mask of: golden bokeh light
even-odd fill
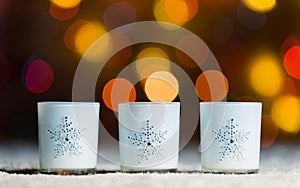
[[[266,114],[262,116],[262,120],[261,135],[261,147],[263,148],[267,148],[272,146],[276,140],[277,136],[279,131],[277,126],[275,124],[273,120],[271,115],[268,115]]]
[[[278,97],[274,102],[272,108],[272,118],[275,124],[282,130],[288,133],[292,133],[296,134],[299,131],[300,127],[300,101],[299,97],[292,95],[285,95]]]
[[[82,0],[51,0],[52,3],[59,7],[67,9],[73,8],[79,5],[81,1]]]
[[[74,17],[77,13],[79,9],[79,4],[76,6],[72,8],[67,9],[63,8],[62,8],[58,6],[53,3],[52,3],[49,9],[49,14],[54,18],[58,20],[63,21],[68,20]]]
[[[127,79],[121,78],[115,78],[106,83],[106,84],[103,89],[102,96],[102,98],[106,106],[110,109],[116,112],[118,111],[118,103],[121,102],[134,102],[136,99],[136,90],[133,84],[130,83]]]
[[[104,25],[99,22],[94,21],[92,22],[88,22],[80,27],[78,31],[76,32],[75,41],[75,46],[79,54],[84,54],[89,47],[99,38],[107,32],[107,31],[104,26]],[[103,44],[101,45],[105,46],[108,44]]]
[[[177,23],[183,23],[187,21],[189,16],[189,13],[187,5],[184,0],[165,0],[165,4],[164,2],[165,7],[164,7],[167,14],[170,19]]]
[[[169,72],[163,71],[157,71],[159,72],[155,72],[148,77],[145,83],[145,92],[149,100],[154,102],[170,102],[174,100],[178,94],[179,89],[179,85],[177,80],[175,76]]]
[[[159,71],[169,71],[170,69],[170,64],[168,55],[165,52],[159,48],[153,47],[149,47],[140,52],[137,56],[136,61],[137,59],[136,68],[135,66],[138,76],[142,79],[149,77],[152,73]]]
[[[79,54],[80,56],[85,54],[85,58],[90,62],[98,62],[106,58],[110,53],[112,49],[112,42],[111,38],[108,34],[103,37],[100,42],[93,43],[100,38],[107,32],[104,26],[99,22],[94,21],[90,22],[83,20],[78,20],[72,24],[66,31],[64,36],[64,40],[66,47]],[[89,48],[92,46],[93,44],[93,48]]]
[[[157,21],[166,22],[179,25],[183,25],[185,23],[179,22],[177,22],[171,19],[168,15],[165,9],[165,0],[156,0],[154,3],[153,11],[154,13],[155,18]],[[172,29],[171,27],[170,29]]]
[[[222,101],[226,96],[228,92],[229,88],[228,80],[224,74],[218,71],[214,70],[208,70],[199,75],[196,81],[195,87],[198,95],[201,100],[206,101]]]
[[[276,0],[242,0],[243,3],[250,9],[256,12],[268,12],[273,9],[276,5]]]
[[[253,65],[250,70],[250,82],[252,86],[256,92],[263,96],[272,96],[276,94],[280,91],[281,87],[282,80],[283,74],[281,69],[279,65],[280,64],[279,60],[271,55],[267,54],[260,56],[253,61]]]
[[[183,25],[194,17],[198,11],[198,1],[196,0],[156,0],[153,5],[153,9],[154,15],[157,21],[167,22],[170,23],[178,25]],[[177,29],[175,28],[169,27],[171,28],[166,28],[169,29]]]

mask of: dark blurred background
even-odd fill
[[[115,104],[126,99],[111,93],[111,85],[117,82],[121,85],[119,93],[125,96],[130,96],[128,100],[133,101],[149,101],[158,96],[161,92],[168,93],[163,100],[168,101],[179,100],[177,86],[165,87],[163,91],[157,89],[151,82],[143,80],[133,86],[129,81],[117,78],[119,72],[127,65],[136,60],[145,57],[161,57],[176,63],[188,74],[194,83],[200,101],[219,101],[225,99],[231,101],[263,101],[262,147],[269,147],[280,139],[295,141],[299,140],[300,120],[300,100],[299,96],[300,78],[300,22],[300,1],[268,0],[146,0],[139,1],[133,0],[46,0],[42,1],[24,0],[0,0],[0,123],[0,135],[1,141],[12,141],[17,139],[37,141],[37,117],[36,102],[41,101],[71,101],[73,79],[78,64],[85,51],[94,41],[110,30],[126,24],[141,21],[164,21],[179,25],[189,30],[198,36],[204,41],[215,56],[223,72],[213,71],[203,72],[188,56],[176,49],[165,45],[148,43],[129,46],[116,54],[109,60],[99,76],[95,100],[101,102],[101,119],[104,126],[112,136],[117,137],[117,120],[114,113],[116,109]],[[146,66],[136,67],[137,77],[145,73],[147,77],[154,72],[161,70],[172,73],[168,65],[160,62],[148,62]],[[213,97],[207,86],[206,75],[226,83],[226,88]],[[199,134],[197,129],[195,135]]]

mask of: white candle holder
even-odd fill
[[[220,173],[257,173],[259,168],[260,142],[261,121],[262,103],[256,102],[200,102],[200,116],[201,138],[201,163],[203,172]]]
[[[97,158],[98,134],[99,110],[100,104],[95,102],[38,102],[38,116],[39,146],[40,168],[41,173],[66,175],[75,174],[92,174],[96,172]]]
[[[180,107],[180,103],[178,102],[165,103],[161,102],[134,102],[130,103],[120,103],[118,107],[119,129],[119,146],[121,170],[126,171],[147,171],[176,170],[178,163],[179,137]]]

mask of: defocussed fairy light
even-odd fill
[[[79,3],[77,6],[70,8],[67,9],[65,8],[60,7],[53,3],[52,3],[49,9],[49,14],[54,18],[61,21],[65,21],[70,19],[74,17],[77,13],[79,9]]]
[[[187,66],[185,67],[194,68],[199,67],[199,65],[192,59],[186,54],[185,54],[178,49],[188,49],[189,52],[197,54],[197,60],[200,65],[206,61],[208,57],[209,52],[207,47],[204,45],[195,47],[196,44],[195,43],[194,37],[190,35],[188,35],[183,37],[182,37],[176,45],[175,53],[177,58],[181,64]]]
[[[170,69],[170,64],[168,55],[162,50],[159,48],[154,47],[150,47],[141,51],[137,56],[136,61],[137,59],[136,68],[135,66],[138,76],[142,79],[140,83],[144,84],[144,79],[148,77],[153,73],[159,71],[169,71]]]
[[[79,5],[81,1],[82,0],[51,0],[52,3],[59,7],[66,9],[70,9],[75,7]]]
[[[282,85],[281,81],[282,83],[283,74],[279,65],[280,65],[279,60],[273,56],[269,54],[265,54],[261,56],[260,56],[255,59],[254,58],[253,64],[250,70],[250,82],[252,86],[256,92],[263,96],[273,96],[277,94],[280,90]]]
[[[107,32],[107,31],[103,25],[99,22],[95,21],[91,22],[88,22],[80,27],[78,31],[76,32],[75,41],[75,45],[77,52],[83,55],[90,46],[99,38]],[[102,44],[104,47],[108,45],[106,44]]]
[[[262,116],[262,120],[261,135],[261,147],[263,148],[267,148],[272,146],[276,140],[277,136],[279,131],[277,126],[275,124],[273,120],[271,115],[266,115],[266,114]]]
[[[292,35],[288,37],[283,41],[283,43],[281,45],[280,53],[281,57],[284,57],[286,53],[291,47],[296,46],[300,46],[300,42],[298,38]]]
[[[167,22],[179,25],[182,25],[193,18],[196,14],[198,11],[198,1],[196,0],[156,0],[154,3],[153,12],[154,10],[154,15],[157,21],[160,21]]]
[[[29,58],[25,64],[23,68],[22,77],[23,83],[27,89],[27,90],[31,92],[31,93],[38,94],[42,93],[48,90],[51,86],[54,80],[54,73],[52,67],[45,61],[37,57],[32,56],[34,57]]]
[[[257,12],[268,12],[272,10],[276,5],[276,0],[242,0],[243,3],[250,9]]]
[[[11,76],[12,71],[12,67],[10,62],[5,55],[1,54],[0,55],[0,86],[6,82],[8,81]]]
[[[95,22],[89,22],[85,20],[78,20],[75,22],[69,27],[64,36],[64,41],[66,46],[73,51],[78,53],[78,54],[82,55],[86,52],[88,48],[90,48],[93,43],[102,36],[107,33],[107,31],[105,27],[99,22],[93,21]],[[97,46],[93,46],[92,50],[89,50],[89,53],[84,57],[86,58],[90,61],[94,62],[95,61],[100,61],[106,57],[112,49],[112,45],[110,37],[105,37],[101,43],[101,45],[97,43]]]
[[[278,97],[274,102],[272,108],[272,113],[271,113],[274,123],[282,130],[289,133],[294,133],[294,134],[298,132],[300,128],[300,101],[299,97],[292,95],[285,95]]]
[[[106,83],[106,84],[103,89],[102,96],[102,98],[106,106],[110,109],[116,112],[118,111],[118,103],[123,102],[134,102],[136,99],[136,90],[133,84],[126,79],[122,78],[115,78]]]
[[[153,102],[170,102],[174,100],[178,94],[179,89],[179,85],[177,80],[175,76],[172,73],[164,71],[159,71],[151,74],[147,79],[145,83],[145,92],[149,100]]]
[[[296,45],[287,50],[287,51],[284,56],[284,66],[287,73],[291,76],[297,79],[300,79],[300,46]]]
[[[196,91],[200,99],[204,101],[221,101],[225,98],[228,93],[229,87],[228,80],[224,74],[218,71],[214,70],[209,70],[204,72],[199,75],[196,81],[195,88],[196,86]]]
[[[240,24],[249,29],[258,29],[265,25],[267,21],[267,19],[264,13],[256,12],[251,10],[247,8],[244,4],[240,3],[237,7],[236,14],[238,20]]]
[[[137,13],[135,9],[130,3],[126,2],[119,2],[109,6],[104,12],[103,20],[106,27],[111,30],[121,26],[124,25],[131,23],[136,22],[137,18]]]

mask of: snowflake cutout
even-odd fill
[[[161,146],[160,145],[166,138],[167,131],[162,132],[164,131],[158,130],[159,131],[154,131],[154,126],[150,125],[150,120],[147,120],[143,122],[142,131],[138,133],[133,133],[133,135],[132,136],[128,136],[130,143],[137,147],[138,147],[138,152],[137,157],[139,158],[138,163],[139,164],[140,164],[145,161],[152,160],[158,160],[163,159],[162,150]]]
[[[238,128],[238,124],[236,123],[234,118],[230,118],[227,122],[225,126],[221,127],[221,129],[217,130],[212,130],[212,132],[216,135],[215,140],[219,142],[221,145],[220,147],[221,151],[219,151],[220,156],[219,161],[221,162],[227,160],[225,159],[233,158],[239,161],[245,160],[243,153],[245,149],[243,145],[245,142],[249,140],[249,136],[251,133],[251,131],[240,130],[236,128]]]
[[[54,143],[55,147],[54,148],[55,153],[54,158],[58,158],[64,156],[68,154],[70,156],[78,156],[82,155],[80,141],[83,136],[83,133],[86,129],[87,128],[81,129],[73,126],[72,123],[67,116],[66,116],[62,118],[62,123],[54,129],[48,129],[47,131],[50,135],[50,139],[52,143]]]

